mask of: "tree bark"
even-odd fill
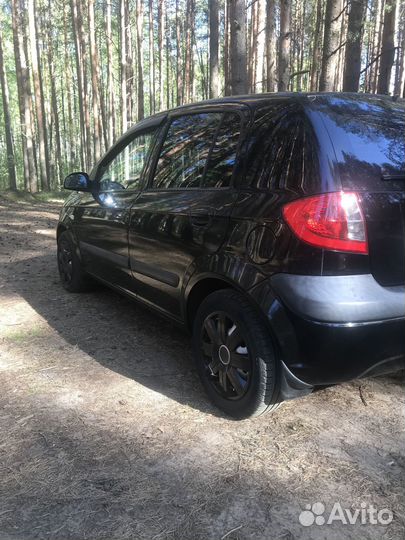
[[[231,94],[230,79],[230,20],[229,11],[230,5],[229,0],[225,0],[224,11],[224,52],[223,57],[224,79],[224,92],[225,96],[229,96]]]
[[[88,0],[88,11],[89,33],[90,48],[91,68],[92,94],[93,129],[93,158],[96,163],[101,155],[101,143],[100,120],[100,106],[99,83],[99,62],[98,53],[96,45],[95,22],[95,15],[94,0]]]
[[[155,96],[156,92],[155,83],[155,69],[154,46],[154,35],[153,12],[153,0],[149,0],[149,10],[148,14],[149,20],[149,92],[150,110],[150,114],[153,114],[155,111]],[[176,13],[177,15],[177,8]]]
[[[182,74],[182,42],[183,44],[182,35],[182,28],[180,15],[179,10],[179,0],[176,0],[176,103],[178,107],[183,101],[183,96],[184,90]]]
[[[54,126],[54,134],[56,146],[56,157],[58,186],[61,185],[62,179],[63,163],[61,145],[61,134],[59,118],[57,94],[55,78],[54,65],[53,45],[52,38],[52,32],[49,23],[47,35],[47,53],[49,76],[49,81],[51,97],[51,107]],[[51,0],[48,0],[48,12],[51,13]]]
[[[218,0],[209,0],[209,52],[210,56],[209,60],[210,76],[210,97],[213,98],[218,97],[219,93],[219,57],[218,53],[219,49],[219,21]]]
[[[112,30],[112,23],[111,4],[112,0],[107,0],[106,9],[106,30],[107,52],[107,78],[108,100],[108,111],[107,115],[108,121],[108,144],[111,145],[115,139],[116,134],[115,117],[115,90],[113,74],[113,53]]]
[[[20,123],[23,158],[24,178],[24,186],[26,190],[37,191],[37,185],[34,153],[31,124],[30,121],[30,109],[29,104],[31,92],[29,86],[29,77],[23,44],[23,38],[21,32],[22,25],[18,0],[12,0],[11,6],[12,8],[12,25],[13,35],[14,55],[16,68],[17,88],[19,100]]]
[[[121,89],[121,129],[123,133],[127,130],[128,121],[127,118],[127,67],[126,60],[127,62],[126,44],[127,46],[126,33],[125,0],[120,0],[119,18],[120,40],[120,67]]]
[[[44,99],[41,89],[42,85],[42,75],[40,65],[38,60],[37,41],[37,36],[35,18],[35,10],[36,12],[35,0],[28,0],[28,10],[29,32],[31,60],[34,88],[34,92],[35,106],[38,130],[39,152],[41,187],[45,191],[49,190],[49,161],[47,143],[45,112]]]
[[[321,34],[322,12],[322,0],[317,0],[316,9],[316,17],[314,33],[313,41],[312,62],[310,73],[310,91],[316,91],[318,87],[319,68],[321,59],[321,45],[320,41]]]
[[[382,37],[382,42],[380,66],[377,91],[381,94],[388,94],[390,89],[391,72],[394,60],[395,53],[394,42],[395,20],[395,4],[394,0],[386,0],[384,14],[384,23]]]
[[[290,70],[289,71],[290,50],[291,32],[290,28],[291,14],[291,0],[280,0],[280,33],[279,52],[278,75],[278,90],[283,92],[288,90]]]
[[[245,94],[247,91],[247,62],[246,39],[245,0],[229,0],[230,36],[230,86],[232,95]]]
[[[194,18],[194,11],[195,5],[194,0],[187,0],[186,5],[185,39],[185,51],[184,74],[184,102],[188,104],[191,100],[193,83],[192,71],[193,71],[194,42],[193,36]]]
[[[266,69],[267,91],[272,92],[276,91],[276,69],[277,59],[276,36],[276,23],[275,0],[267,0],[266,5]]]
[[[159,0],[158,7],[158,32],[159,54],[159,110],[163,110],[165,106],[165,96],[164,92],[165,78],[164,64],[165,36],[165,0]]]
[[[7,158],[7,165],[9,181],[9,189],[15,191],[17,190],[17,185],[13,139],[11,121],[9,103],[9,92],[4,62],[3,49],[3,37],[0,29],[0,80],[2,95],[3,108]]]
[[[79,28],[79,17],[77,0],[71,0],[72,27],[75,46],[76,67],[77,81],[78,103],[81,139],[81,163],[83,170],[87,170],[87,154],[86,150],[87,144],[87,134],[85,126],[85,111],[83,77],[83,67]]]
[[[357,92],[359,87],[359,81],[361,65],[361,42],[363,23],[364,10],[366,5],[365,0],[351,0],[350,9],[348,20],[348,25],[346,43],[346,51],[343,80],[343,91],[352,92]]]
[[[255,75],[253,83],[253,91],[258,92],[256,91],[262,92],[265,88],[264,66],[265,52],[266,24],[266,0],[257,0],[257,13],[256,36],[256,63],[254,71]]]
[[[320,76],[319,89],[321,92],[334,90],[335,76],[337,61],[338,57],[336,53],[338,52],[340,32],[340,26],[341,0],[326,0],[323,48],[321,72]]]
[[[136,13],[137,19],[136,23],[137,41],[137,62],[138,82],[137,80],[138,88],[138,121],[144,118],[144,92],[143,88],[144,84],[143,65],[143,21],[144,17],[143,6],[142,0],[136,0]]]

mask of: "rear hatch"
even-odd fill
[[[334,170],[339,175],[342,189],[359,193],[362,208],[366,222],[371,270],[374,277],[382,286],[405,285],[405,100],[395,101],[388,97],[376,96],[344,95],[317,96],[316,105],[330,136],[335,152]]]

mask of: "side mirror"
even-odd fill
[[[64,180],[64,188],[70,190],[87,192],[91,191],[91,182],[87,173],[81,172],[75,172],[67,176]]]

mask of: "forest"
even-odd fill
[[[133,124],[148,115],[183,104],[220,96],[267,92],[300,91],[343,91],[388,94],[405,97],[405,0],[1,0],[0,23],[0,71],[2,104],[0,114],[0,189],[38,191],[58,190],[65,175],[74,170],[89,170],[109,146]]]

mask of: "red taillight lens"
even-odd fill
[[[321,248],[340,251],[368,254],[368,248],[365,223],[359,202],[357,194],[352,192],[334,192],[296,200],[284,206],[283,215],[286,221],[296,235],[302,240],[310,244]]]

